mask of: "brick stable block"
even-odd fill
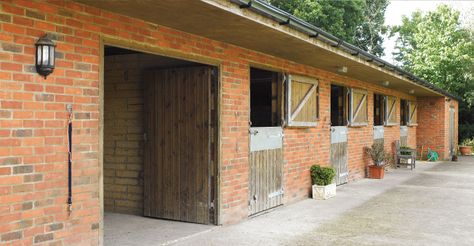
[[[133,118],[124,118],[124,122],[115,122],[109,127],[105,114],[104,140],[115,149],[101,149],[101,91],[103,87],[100,73],[118,73],[117,78],[124,79],[120,71],[101,71],[101,37],[106,37],[109,43],[128,43],[133,46],[174,55],[217,65],[220,69],[220,135],[219,221],[223,224],[235,223],[248,218],[248,200],[249,148],[248,144],[249,100],[249,70],[252,63],[276,70],[318,78],[320,87],[320,119],[316,128],[284,129],[284,183],[286,204],[307,198],[310,191],[309,167],[314,164],[329,165],[330,147],[330,83],[369,90],[368,105],[369,125],[360,127],[350,127],[348,135],[349,177],[353,180],[365,177],[365,170],[370,161],[362,150],[373,143],[373,93],[397,96],[397,118],[401,98],[419,101],[418,126],[409,127],[409,145],[414,147],[418,144],[433,145],[446,158],[446,118],[448,107],[444,97],[424,99],[315,68],[202,37],[69,1],[1,0],[0,5],[0,189],[0,244],[98,245],[101,229],[101,182],[106,185],[105,207],[114,211],[125,210],[134,213],[140,210],[140,171],[138,154],[142,144],[138,135],[140,131],[132,126],[117,126]],[[35,73],[34,63],[36,40],[46,33],[57,43],[56,69],[46,80]],[[73,205],[71,214],[67,209],[67,116],[66,107],[72,103],[74,112],[73,127]],[[117,83],[112,91],[105,85],[105,96],[124,95],[116,103],[127,103],[125,112],[140,113],[138,96],[133,84]],[[390,151],[393,142],[401,136],[399,126],[385,127],[385,148]],[[105,138],[114,134],[116,130],[137,138],[133,141]],[[123,151],[127,152],[126,159],[107,159],[109,151]],[[449,104],[457,109],[457,103],[452,100]],[[103,153],[105,168],[100,167]],[[120,168],[106,168],[113,164]],[[421,142],[428,138],[434,142]],[[105,59],[109,66],[114,62]],[[111,115],[112,119],[119,120],[117,116]]]

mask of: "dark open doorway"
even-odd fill
[[[264,127],[279,126],[281,123],[281,87],[280,74],[275,72],[253,68],[250,69],[250,85],[251,125],[254,127]]]
[[[331,85],[331,126],[346,126],[348,123],[347,117],[348,117],[347,101],[348,97],[347,88],[346,88],[342,86],[335,85]]]
[[[124,221],[124,216],[142,216],[205,224],[217,224],[217,181],[217,144],[218,134],[217,115],[218,71],[216,67],[198,63],[109,46],[104,47],[104,142],[103,150],[104,187],[105,233],[109,232],[107,221]],[[116,231],[122,232],[126,225],[121,225]],[[125,220],[137,220],[133,217]],[[111,216],[120,213],[122,216]]]
[[[385,115],[385,96],[378,94],[374,94],[374,126],[382,126],[384,125]]]
[[[401,99],[400,102],[400,126],[407,126],[408,120],[408,105],[407,100]]]

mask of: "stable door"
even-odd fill
[[[281,104],[282,82],[282,75],[274,72],[252,68],[250,72],[251,83],[250,94],[250,111],[249,144],[250,148],[249,165],[249,215],[253,215],[258,213],[283,204],[283,129],[281,125]]]
[[[215,69],[207,66],[160,69],[147,72],[144,77],[145,81],[145,132],[146,136],[145,147],[144,188],[144,216],[206,224],[213,223],[213,190],[212,181],[215,177],[215,170],[213,166],[215,158],[215,123],[211,114],[215,111],[215,97],[211,91],[212,85],[215,80]]]

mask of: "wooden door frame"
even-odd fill
[[[104,97],[104,90],[105,80],[104,76],[105,58],[104,51],[106,46],[112,46],[142,52],[146,54],[155,55],[189,61],[211,66],[216,67],[218,72],[217,83],[217,100],[216,104],[217,110],[217,117],[216,121],[217,125],[216,148],[215,175],[216,179],[215,186],[211,188],[215,189],[215,202],[214,206],[215,210],[215,225],[221,225],[221,191],[220,177],[221,155],[221,118],[222,82],[222,60],[175,50],[145,43],[139,43],[135,41],[105,35],[101,35],[99,42],[99,76],[98,80],[99,94],[99,138],[98,157],[99,173],[98,173],[100,213],[99,230],[99,245],[104,245],[104,174],[103,170],[104,158],[104,108],[105,104]]]

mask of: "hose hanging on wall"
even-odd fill
[[[72,210],[72,105],[68,104],[70,105],[67,105],[68,117],[68,197],[67,201],[68,207],[68,211],[71,212]]]

